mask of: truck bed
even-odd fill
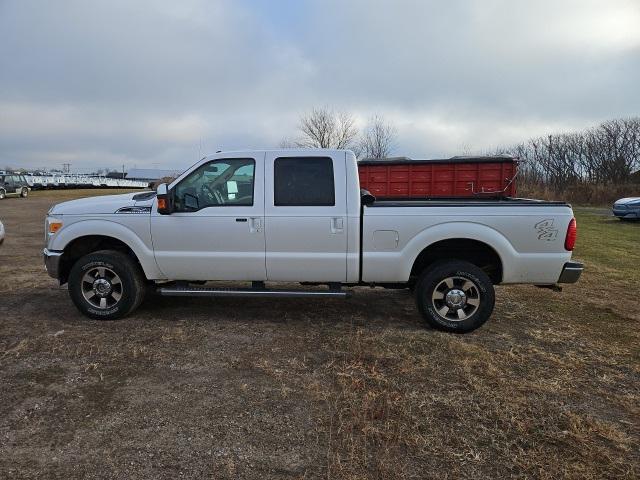
[[[565,263],[570,260],[571,252],[564,249],[564,241],[568,226],[573,216],[570,206],[566,202],[507,197],[502,199],[460,198],[435,199],[377,200],[362,210],[362,277],[364,281],[375,282],[390,278],[397,281],[407,281],[414,260],[426,246],[457,239],[476,241],[490,247],[502,261],[502,283],[522,283],[551,284],[556,282]],[[446,254],[455,256],[455,251]]]

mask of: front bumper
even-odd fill
[[[46,269],[48,273],[52,278],[59,279],[60,264],[63,252],[48,250],[46,247],[43,251],[44,262]]]
[[[583,263],[571,261],[564,264],[562,271],[557,283],[576,283],[580,277],[583,271],[584,267]]]
[[[636,209],[624,209],[614,208],[612,211],[613,215],[619,218],[624,218],[633,219],[640,218],[640,210]]]

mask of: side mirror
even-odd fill
[[[167,215],[171,214],[172,210],[172,204],[168,189],[167,183],[163,183],[158,186],[157,191],[157,209],[158,213],[163,215]]]
[[[376,198],[375,196],[371,194],[368,190],[362,189],[360,190],[361,198],[361,204],[365,206],[369,206],[373,204],[375,202]]]

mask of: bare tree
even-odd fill
[[[300,120],[299,129],[301,133],[301,139],[295,142],[295,145],[302,148],[327,148],[344,149],[352,146],[358,133],[353,116],[347,113],[341,112],[337,113],[327,108],[314,108],[311,112],[302,116]]]
[[[292,141],[288,138],[284,138],[279,142],[278,147],[281,149],[288,149],[295,148],[298,146],[296,142]]]
[[[395,127],[387,122],[382,116],[376,115],[371,118],[360,139],[357,150],[358,156],[362,158],[385,158],[391,155],[396,146],[396,139],[397,131]]]
[[[535,138],[513,147],[509,150],[527,162],[520,167],[520,179],[526,183],[548,186],[558,191],[572,185],[601,184],[619,184],[631,181],[633,173],[640,168],[640,118],[618,119],[607,121],[594,128],[574,133],[549,135],[544,137]]]

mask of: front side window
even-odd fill
[[[209,207],[232,206],[253,206],[255,161],[251,159],[225,159],[207,162],[192,172],[174,188],[174,207],[176,211],[194,211]]]
[[[331,158],[327,157],[285,157],[274,160],[274,206],[335,206],[335,194],[333,164]]]

